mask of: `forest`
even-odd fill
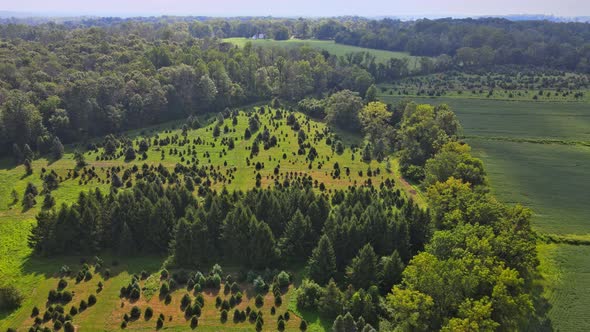
[[[464,139],[462,126],[451,106],[402,100],[385,104],[383,94],[407,97],[450,93],[495,95],[493,89],[521,99],[565,98],[584,99],[590,67],[590,29],[587,24],[482,19],[397,21],[356,18],[310,19],[160,17],[127,19],[109,18],[56,22],[7,20],[0,24],[0,149],[2,179],[0,224],[21,226],[25,253],[20,263],[0,271],[17,270],[0,283],[0,324],[9,331],[190,329],[280,331],[485,331],[552,330],[538,286],[537,234],[532,227],[533,212],[522,205],[502,202],[494,196],[485,166]],[[262,32],[276,39],[329,39],[342,44],[407,52],[421,57],[419,68],[411,70],[408,58],[377,62],[369,51],[338,56],[305,45],[295,48],[235,46],[222,38],[249,37]],[[40,261],[47,271],[34,273],[41,287],[29,298],[17,278],[29,261]]]

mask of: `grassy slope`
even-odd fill
[[[52,163],[45,159],[38,159],[33,164],[34,173],[26,178],[23,166],[15,167],[5,160],[0,168],[0,258],[0,277],[3,282],[11,282],[17,285],[27,297],[23,306],[13,313],[0,313],[0,330],[28,323],[31,310],[35,304],[42,309],[48,291],[57,284],[56,273],[62,264],[68,264],[74,272],[80,268],[79,257],[45,259],[32,256],[26,242],[29,231],[34,224],[34,217],[42,203],[42,196],[37,197],[37,207],[23,213],[20,203],[12,204],[11,191],[16,188],[21,200],[27,182],[32,182],[41,188],[40,170],[44,167],[63,176],[76,165],[69,150],[62,160]],[[259,155],[253,159],[250,166],[245,165],[252,139],[247,142],[241,139],[247,125],[247,116],[240,115],[236,131],[224,135],[239,138],[235,149],[227,152],[227,156],[219,156],[224,147],[219,143],[224,134],[215,142],[212,136],[212,125],[189,132],[189,139],[204,138],[208,144],[197,146],[199,165],[218,165],[222,172],[227,168],[238,167],[232,184],[224,184],[229,188],[247,190],[255,185],[254,163],[258,161],[266,163],[261,171],[263,187],[272,184],[273,169],[277,164],[281,164],[281,172],[300,172],[311,175],[331,189],[340,188],[362,183],[367,177],[359,177],[358,172],[362,170],[365,175],[369,164],[360,161],[360,151],[353,152],[348,147],[342,155],[334,154],[323,139],[315,144],[319,156],[310,171],[304,156],[297,156],[297,134],[282,120],[279,128],[270,130],[279,140],[279,146],[265,151],[261,146]],[[119,315],[118,309],[120,302],[117,295],[120,287],[128,283],[130,273],[137,273],[142,270],[155,271],[161,266],[164,258],[149,258],[131,259],[121,258],[122,267],[114,268],[115,276],[105,283],[104,293],[99,295],[98,305],[75,319],[75,323],[80,322],[85,331],[104,330],[114,311]],[[173,145],[165,146],[166,157],[161,161],[161,152],[154,147],[150,148],[146,162],[138,160],[127,163],[122,160],[96,161],[96,156],[101,153],[89,152],[85,154],[90,167],[95,167],[100,179],[105,179],[105,167],[117,165],[127,168],[145,163],[156,165],[160,163],[170,168],[182,161],[178,155],[168,155],[169,148],[186,149]],[[57,200],[57,204],[74,202],[80,191],[99,187],[108,191],[108,185],[101,183],[95,179],[83,185],[78,185],[78,178],[63,181],[53,195]],[[384,178],[396,176],[394,159],[392,174],[386,174],[384,165],[374,161],[370,163],[371,169],[381,168],[382,174],[371,179],[377,186]],[[350,167],[350,177],[342,175],[341,179],[332,179],[330,174],[336,161],[341,168]],[[315,322],[309,330],[322,331],[325,322],[317,320],[308,313],[303,313],[305,318]],[[160,137],[182,134],[180,130],[173,130],[165,135],[162,128],[149,129],[149,136],[159,132]],[[323,123],[310,121],[310,133],[321,132],[326,127]],[[424,202],[418,193],[412,194],[414,189],[407,183],[401,186],[420,203]],[[269,125],[270,114],[261,115],[262,126]],[[349,136],[346,141],[350,143],[359,143],[360,138]],[[306,128],[302,115],[298,115],[302,128]],[[203,157],[205,150],[211,154],[210,161]],[[216,319],[204,320],[199,329]],[[266,327],[274,327],[275,322],[272,318]],[[216,183],[213,188],[222,189],[223,183]],[[317,168],[318,161],[325,163],[321,170]],[[177,330],[187,329],[182,322]],[[232,129],[231,120],[225,120],[226,124]],[[111,262],[111,257],[104,256],[105,262]],[[286,161],[281,159],[284,152],[288,156]],[[98,280],[92,279],[92,288]],[[283,306],[290,305],[287,298]],[[212,330],[218,329],[218,325],[213,325]],[[79,303],[77,296],[73,302]],[[216,142],[215,147],[209,144]],[[145,326],[138,323],[137,327]],[[116,320],[117,326],[121,323]]]
[[[408,58],[410,61],[410,67],[415,68],[419,66],[418,57],[412,56],[405,52],[398,52],[366,48],[342,44],[338,44],[333,41],[327,40],[306,40],[292,39],[283,41],[279,41],[267,39],[261,40],[253,40],[245,38],[227,38],[223,40],[242,47],[249,41],[255,46],[261,46],[272,47],[277,46],[289,48],[294,48],[306,45],[311,47],[325,50],[337,56],[343,56],[348,53],[355,52],[369,52],[375,56],[377,62],[384,62],[391,58]]]
[[[535,229],[543,233],[555,233],[582,240],[590,240],[590,207],[585,199],[590,191],[590,147],[578,143],[590,142],[590,107],[589,103],[525,102],[456,98],[411,98],[422,103],[448,103],[457,114],[475,154],[483,160],[491,182],[492,189],[499,199],[509,203],[521,203],[532,208],[535,213],[533,221]],[[538,248],[541,264],[540,269],[545,296],[551,304],[549,315],[556,330],[569,331],[590,329],[590,320],[586,314],[590,289],[590,246],[575,246],[563,244],[540,244]],[[546,139],[573,142],[578,145],[550,144],[536,144],[517,141],[524,138],[539,142]],[[384,94],[383,99],[391,103],[400,100]]]

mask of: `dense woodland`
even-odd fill
[[[298,152],[311,167],[318,167],[316,144],[328,144],[332,153],[342,153],[345,143],[322,133],[312,136],[309,124],[300,123],[294,112],[325,121],[330,126],[364,136],[363,145],[352,148],[365,163],[375,159],[382,163],[395,152],[402,174],[425,192],[427,206],[419,206],[391,179],[373,186],[369,166],[366,181],[341,191],[327,188],[303,173],[241,191],[216,190],[210,183],[228,179],[212,165],[197,165],[199,142],[176,136],[172,138],[188,146],[187,159],[173,168],[146,164],[125,169],[110,167],[101,181],[110,185],[110,190],[81,191],[76,201],[56,207],[52,193],[64,179],[49,170],[42,169],[43,189],[28,185],[21,201],[25,210],[32,208],[38,195],[46,195],[29,238],[29,245],[40,258],[113,252],[134,257],[155,254],[168,257],[164,265],[171,270],[197,271],[218,262],[254,271],[304,266],[305,278],[296,291],[297,307],[333,321],[333,331],[469,331],[514,331],[544,323],[535,311],[534,279],[538,265],[529,209],[500,203],[490,194],[483,162],[471,155],[469,146],[461,141],[461,125],[448,105],[433,106],[405,101],[390,106],[378,101],[376,84],[410,75],[406,61],[397,59],[377,65],[367,52],[340,57],[306,47],[291,50],[233,46],[217,38],[266,32],[278,39],[297,38],[334,39],[338,42],[440,57],[435,62],[447,64],[432,71],[464,66],[529,63],[588,72],[588,25],[541,22],[512,22],[497,19],[400,22],[357,19],[311,20],[240,19],[223,20],[166,18],[137,20],[102,19],[64,23],[0,24],[0,140],[2,156],[11,156],[32,175],[31,161],[42,155],[56,161],[64,156],[64,143],[80,143],[68,178],[81,176],[80,183],[98,176],[85,157],[86,150],[103,152],[95,161],[134,160],[154,146],[166,147],[169,138],[150,137],[137,142],[117,133],[181,118],[184,133],[202,126],[197,116],[216,112],[216,118],[209,125],[212,139],[230,149],[242,140],[251,144],[249,158],[255,158],[260,148],[271,149],[282,139],[272,128],[260,128],[257,117],[268,110],[276,122],[285,122],[297,136]],[[236,124],[239,106],[247,110],[248,128],[238,140],[224,138]],[[334,164],[331,177],[340,177],[341,167]],[[271,101],[271,107],[245,105]],[[130,291],[138,287],[132,279]],[[130,295],[122,288],[121,298]]]

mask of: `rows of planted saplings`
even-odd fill
[[[201,319],[204,314],[206,305],[210,306],[214,305],[217,318],[221,324],[234,324],[249,323],[258,331],[262,330],[265,324],[274,330],[271,324],[276,318],[276,329],[282,331],[286,329],[286,324],[291,318],[291,314],[283,307],[283,298],[291,285],[292,276],[285,271],[267,270],[259,274],[253,271],[235,277],[230,274],[223,276],[223,272],[220,266],[215,264],[207,275],[199,271],[193,273],[183,270],[172,273],[165,269],[160,272],[158,277],[159,292],[158,301],[163,302],[165,306],[173,306],[173,292],[184,292],[174,314],[182,314],[185,323],[193,329],[197,328]],[[147,272],[143,271],[138,275],[133,275],[128,285],[121,288],[120,297],[132,304],[130,311],[123,314],[120,326],[124,329],[131,327],[143,317],[145,322],[153,321],[154,327],[159,330],[171,323],[176,315],[171,315],[167,309],[167,315],[161,312],[155,318],[155,310],[149,305],[152,296],[142,294],[142,290],[146,291],[146,280],[151,277]],[[307,328],[307,323],[304,319],[299,322],[299,328],[304,332]],[[270,306],[269,312],[271,317],[265,318],[262,309],[266,306]],[[265,304],[265,297],[271,295],[272,303]],[[146,305],[142,310],[139,302],[142,297]],[[252,297],[255,301],[251,307],[250,303]]]

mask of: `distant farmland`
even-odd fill
[[[341,44],[338,44],[333,41],[325,40],[303,40],[295,39],[280,41],[267,39],[259,40],[253,40],[246,38],[228,38],[223,40],[232,43],[242,48],[247,42],[252,42],[254,46],[273,47],[278,46],[288,48],[295,48],[303,45],[307,45],[311,47],[325,50],[337,56],[343,56],[348,53],[355,52],[369,52],[375,56],[377,62],[384,62],[391,58],[408,58],[410,61],[410,68],[416,68],[419,64],[419,57],[412,56],[405,52],[398,52],[372,49]]]

